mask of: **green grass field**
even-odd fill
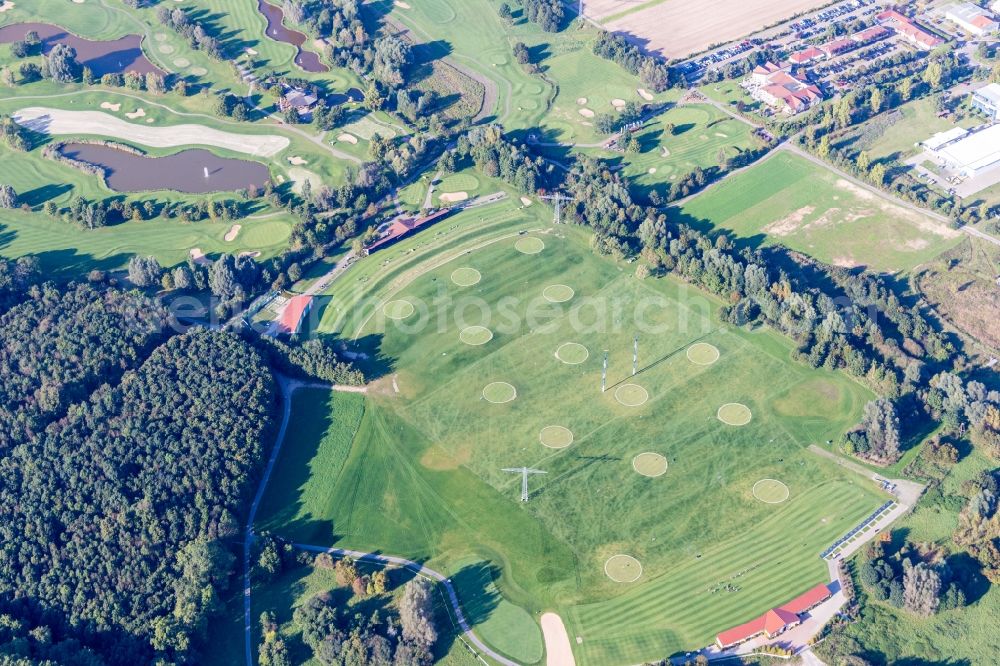
[[[749,170],[728,179],[686,204],[676,215],[700,227],[710,225],[732,231],[755,244],[781,244],[810,255],[824,262],[844,266],[865,266],[876,271],[894,271],[907,270],[934,257],[960,241],[962,234],[920,213],[905,208],[840,178],[834,173],[787,152],[779,152]]]
[[[641,147],[639,155],[624,155],[624,175],[639,187],[667,185],[697,167],[704,168],[716,165],[757,144],[748,125],[727,116],[710,105],[686,105],[673,108],[660,116],[638,135]],[[665,129],[671,123],[675,128],[673,134]]]
[[[321,478],[281,483],[260,523],[292,539],[405,555],[452,573],[474,560],[498,566],[497,586],[504,600],[531,613],[557,608],[567,620],[570,635],[584,638],[575,648],[580,664],[633,663],[708,644],[715,632],[742,621],[824,579],[826,568],[817,553],[882,501],[875,490],[806,451],[804,445],[835,438],[855,421],[870,393],[845,377],[792,364],[789,344],[774,334],[727,329],[716,319],[717,302],[670,280],[637,281],[623,265],[592,256],[583,229],[545,225],[541,208],[518,209],[511,202],[459,214],[424,233],[362,261],[334,285],[320,329],[357,343],[387,375],[374,384],[339,483],[331,493]],[[614,583],[604,574],[604,561],[618,552],[638,558],[644,571],[635,584]],[[782,481],[791,490],[788,501],[771,505],[753,498],[753,484],[766,477]],[[636,454],[657,451],[669,460],[669,471],[655,478],[637,474],[631,463]],[[524,464],[549,473],[531,480],[532,500],[519,504],[520,479],[500,469]],[[722,424],[715,411],[730,401],[749,406],[753,420],[740,427]],[[560,450],[541,445],[540,430],[553,424],[571,430],[574,443]],[[718,362],[698,366],[683,353],[695,340],[711,344],[720,351]],[[517,389],[514,401],[495,404],[482,398],[484,386],[505,381]],[[615,400],[618,385],[640,385],[649,401],[630,408]],[[494,337],[479,347],[462,343],[459,332],[471,325],[487,326]],[[590,351],[583,363],[563,363],[554,352],[569,341]],[[517,231],[531,230],[545,247],[536,255],[516,251]],[[399,320],[378,315],[390,300],[411,302],[414,314]],[[553,283],[572,287],[574,298],[554,305],[540,295]],[[482,280],[462,288],[449,278],[461,266],[480,271]],[[630,378],[632,335],[642,330],[639,375]],[[484,627],[480,632],[506,655],[526,645],[503,646],[500,633]],[[603,349],[610,349],[609,391],[599,392]],[[293,518],[281,507],[310,505],[308,522]],[[497,307],[488,321],[479,319],[483,307]],[[497,614],[497,622],[512,622],[515,615]],[[738,591],[718,589],[733,580]],[[340,452],[328,465],[337,470]]]

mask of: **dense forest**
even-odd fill
[[[64,290],[35,284],[29,265],[5,264],[0,272],[6,302],[15,302],[0,319],[0,371],[3,375],[3,445],[0,460],[0,660],[17,657],[24,663],[54,662],[89,664],[188,663],[197,661],[196,648],[228,582],[236,559],[230,552],[265,447],[271,443],[276,387],[265,356],[235,334],[199,329],[176,335],[161,308],[138,294],[71,285]]]

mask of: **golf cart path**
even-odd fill
[[[317,388],[338,391],[366,392],[368,387],[344,386],[296,380],[279,375],[277,381],[282,397],[283,410],[281,423],[275,443],[248,513],[243,553],[244,579],[244,618],[246,666],[255,666],[252,643],[250,555],[254,536],[253,528],[254,520],[285,438],[290,420],[292,395],[298,388]],[[336,557],[347,557],[379,564],[400,566],[426,578],[440,583],[445,590],[456,621],[467,639],[480,651],[504,666],[518,666],[518,664],[496,653],[482,642],[472,631],[461,610],[457,595],[449,578],[438,572],[419,563],[400,557],[306,544],[293,544],[295,548],[309,552],[328,553]]]

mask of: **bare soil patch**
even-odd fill
[[[713,44],[722,43],[737,39],[798,13],[828,4],[828,0],[702,0],[698,2],[662,2],[615,19],[620,10],[608,10],[603,13],[611,20],[604,23],[605,28],[646,43],[645,49],[668,58],[678,58],[704,50]],[[629,9],[629,4],[615,3],[622,9]]]

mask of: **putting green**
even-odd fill
[[[481,279],[481,274],[478,270],[468,267],[462,267],[453,271],[451,275],[452,282],[459,286],[466,287],[477,284]]]
[[[543,241],[536,237],[529,236],[518,239],[515,244],[515,248],[520,252],[524,254],[538,254],[543,250],[545,246]]]
[[[460,339],[466,344],[476,346],[485,344],[493,338],[493,333],[488,328],[481,326],[471,326],[462,330],[460,334]]]
[[[552,303],[560,303],[568,301],[573,298],[575,292],[571,287],[561,284],[554,284],[545,287],[542,293],[543,297],[548,301]]]
[[[751,421],[752,415],[751,410],[745,405],[738,403],[728,403],[723,405],[718,409],[717,418],[725,423],[735,426],[742,426],[747,424]]]
[[[766,503],[773,504],[781,503],[788,499],[790,492],[788,488],[783,482],[773,479],[763,479],[755,483],[752,489],[752,493],[756,499]]]
[[[516,390],[514,386],[506,382],[492,382],[483,388],[483,397],[491,403],[500,404],[512,401],[516,398]]]
[[[640,562],[635,558],[631,556],[623,554],[619,554],[613,556],[606,561],[604,569],[607,576],[616,582],[623,583],[629,583],[638,580],[642,573],[642,567]]]
[[[615,392],[615,399],[623,405],[631,407],[639,406],[645,403],[648,399],[648,393],[643,387],[633,384],[625,384],[618,387]]]
[[[586,347],[580,344],[571,342],[567,342],[559,346],[555,352],[555,357],[564,363],[573,365],[583,363],[589,356],[589,352]]]
[[[395,300],[387,303],[383,306],[383,313],[390,319],[399,320],[404,319],[412,315],[415,310],[413,305],[409,301],[403,300]]]
[[[540,431],[539,438],[542,444],[547,447],[557,449],[567,448],[574,440],[574,435],[569,429],[562,426],[556,426],[547,426]]]
[[[633,458],[632,465],[636,472],[644,476],[651,477],[656,477],[661,476],[666,473],[668,466],[668,460],[662,455],[651,452],[645,452],[638,455]]]
[[[693,363],[700,365],[710,365],[716,362],[720,356],[719,350],[711,344],[699,342],[688,347],[686,354],[688,359]]]

